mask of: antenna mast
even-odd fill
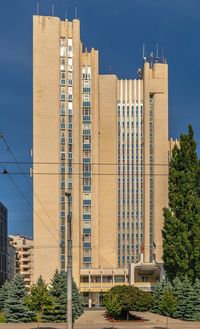
[[[37,15],[39,15],[39,1],[37,1]]]
[[[77,19],[77,5],[75,8],[75,19]]]
[[[157,42],[156,53],[156,62],[160,61],[159,60],[159,53],[158,44]]]
[[[54,2],[52,5],[52,16],[54,16]]]
[[[143,58],[144,62],[146,62],[146,58],[145,49],[145,44],[143,42]]]

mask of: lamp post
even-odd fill
[[[70,204],[71,198],[71,194],[70,192],[66,192],[65,194],[68,199],[68,205],[67,228],[67,244],[68,248],[67,267],[67,329],[72,329],[72,229]]]

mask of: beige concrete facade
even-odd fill
[[[140,261],[144,252],[144,263],[162,262],[162,244],[161,231],[163,223],[162,208],[167,205],[168,163],[168,68],[166,63],[157,62],[151,63],[145,62],[138,80],[119,80],[116,75],[99,75],[98,51],[93,49],[89,52],[83,49],[80,37],[80,22],[76,19],[71,22],[54,17],[33,16],[33,153],[34,203],[34,281],[41,275],[49,282],[56,269],[67,270],[67,216],[68,210],[65,192],[69,190],[72,194],[72,237],[73,275],[82,292],[87,293],[92,291],[91,273],[101,283],[100,288],[93,288],[97,292],[105,291],[109,285],[105,280],[111,280],[115,285],[115,274],[120,272],[120,281],[125,276],[124,283],[128,282],[129,265]]]
[[[19,235],[9,235],[9,244],[15,248],[15,259],[13,258],[15,261],[15,265],[12,265],[12,268],[15,268],[16,272],[17,273],[21,274],[24,279],[26,287],[29,288],[33,282],[33,256],[34,252],[33,245],[33,240]]]
[[[12,280],[16,274],[16,249],[12,244],[10,241],[9,236],[8,239],[8,245],[7,250],[8,254],[7,261],[7,276],[8,280]]]

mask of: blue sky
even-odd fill
[[[196,141],[200,142],[199,128],[200,124],[200,104],[199,100],[200,88],[200,44],[199,40],[200,22],[200,0],[70,0],[39,0],[40,15],[51,15],[52,3],[55,7],[55,15],[64,19],[66,11],[68,19],[74,18],[75,7],[77,7],[78,17],[81,21],[81,34],[84,45],[89,48],[94,47],[100,51],[100,72],[105,73],[109,71],[109,66],[121,78],[135,78],[138,67],[142,65],[142,44],[146,43],[147,52],[154,51],[158,42],[160,49],[164,47],[169,67],[169,136],[176,138],[187,129],[189,122],[194,126]],[[0,129],[18,161],[31,161],[30,152],[32,145],[32,15],[36,14],[37,0],[0,0]],[[9,213],[9,232],[32,235],[32,212],[12,183],[6,175],[0,175],[0,201],[7,206]],[[31,203],[32,201],[32,192],[24,177],[16,175],[12,177]],[[0,141],[0,161],[12,161],[10,154],[6,149],[2,141]],[[4,165],[8,170],[17,172],[17,166]],[[29,171],[29,164],[22,167],[25,172]]]

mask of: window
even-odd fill
[[[61,46],[65,46],[66,44],[66,39],[65,38],[61,38],[60,40],[60,44]]]
[[[61,46],[60,49],[60,55],[61,57],[65,57],[66,55],[66,47],[65,46]]]
[[[72,38],[68,38],[68,46],[72,46]]]
[[[65,124],[65,117],[61,117],[61,129],[65,129],[66,125]]]
[[[68,65],[71,66],[72,66],[72,58],[68,58]]]

